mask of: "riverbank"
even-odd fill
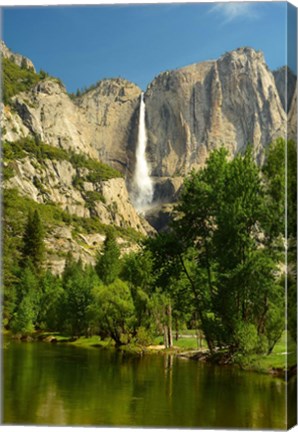
[[[178,339],[174,341],[174,346],[167,350],[162,343],[162,337],[157,337],[151,345],[129,344],[116,348],[124,354],[140,355],[149,354],[171,354],[185,359],[229,367],[237,367],[244,370],[273,375],[284,379],[288,379],[297,374],[297,366],[296,345],[294,341],[289,338],[288,345],[288,353],[285,352],[286,342],[286,334],[284,333],[279,341],[278,341],[270,355],[262,354],[241,355],[237,354],[232,357],[227,355],[226,351],[217,351],[211,356],[204,342],[200,341],[193,333],[189,332],[189,334],[181,335]],[[58,333],[48,332],[35,332],[29,335],[13,335],[7,331],[4,333],[5,339],[14,339],[24,342],[39,342],[55,344],[66,344],[74,347],[88,349],[102,348],[105,349],[115,349],[115,345],[112,340],[101,340],[99,336],[83,337],[72,337]]]

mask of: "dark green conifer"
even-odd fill
[[[35,270],[39,273],[42,268],[44,260],[45,253],[44,236],[44,231],[41,219],[39,214],[37,210],[33,211],[35,212],[29,211],[27,222],[23,236],[22,261],[22,265],[27,266],[30,262]]]
[[[106,285],[113,283],[118,276],[120,271],[120,251],[117,243],[115,237],[112,232],[109,232],[106,237],[104,242],[103,253],[98,255],[96,266],[96,271],[99,277],[103,282]]]

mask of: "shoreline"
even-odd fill
[[[28,335],[14,335],[8,331],[2,331],[2,344],[5,349],[4,338],[24,343],[37,342],[59,345],[61,344],[84,349],[92,348],[111,349],[125,354],[134,355],[146,355],[150,354],[171,355],[183,359],[201,362],[223,367],[235,367],[244,371],[265,374],[288,381],[297,375],[297,364],[291,365],[287,368],[278,366],[276,367],[269,366],[265,367],[261,364],[263,358],[267,359],[269,356],[259,355],[254,357],[245,364],[238,362],[232,361],[232,358],[227,358],[226,352],[217,352],[211,356],[208,350],[203,348],[199,349],[184,349],[177,346],[167,349],[163,345],[152,344],[147,346],[141,345],[123,345],[117,348],[111,340],[105,341],[101,340],[99,336],[95,336],[87,337],[83,336],[77,337],[62,335],[55,332],[38,332]]]

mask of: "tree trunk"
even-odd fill
[[[168,326],[165,324],[163,328],[164,344],[166,349],[169,348],[169,343],[168,330]]]
[[[173,345],[172,325],[172,308],[170,304],[167,306],[168,324],[168,335],[169,347],[171,348]]]
[[[173,345],[172,325],[172,310],[171,305],[166,305],[164,310],[165,314],[164,334],[164,340],[165,348],[171,348]]]
[[[175,340],[178,341],[179,337],[179,325],[177,317],[175,320]]]

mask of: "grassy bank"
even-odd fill
[[[287,369],[294,373],[297,362],[296,349],[296,344],[288,335],[288,356],[286,356],[286,331],[282,336],[275,346],[271,354],[259,354],[243,355],[237,354],[227,360],[227,353],[223,351],[218,351],[213,357],[209,356],[207,346],[205,340],[198,337],[195,331],[185,331],[178,339],[173,341],[173,347],[170,349],[165,349],[162,336],[154,338],[152,345],[146,346],[135,344],[124,345],[119,348],[122,352],[135,354],[154,353],[170,353],[191,359],[202,361],[210,362],[221,365],[233,365],[245,370],[249,370],[261,373],[269,373],[279,376],[284,376],[285,370]],[[28,337],[22,337],[18,336],[17,339],[28,341],[38,341],[46,343],[68,344],[75,347],[88,349],[103,348],[115,348],[114,342],[110,339],[102,340],[99,336],[83,337],[72,337],[58,333],[48,332],[36,332]],[[10,332],[5,332],[4,335],[9,338],[13,337]]]
[[[284,373],[285,369],[292,371],[297,364],[297,348],[296,344],[288,334],[288,349],[286,353],[286,333],[285,331],[281,338],[276,344],[271,354],[269,355],[259,355],[253,354],[242,358],[239,365],[245,369],[254,370],[260,372],[268,372],[279,375]]]

